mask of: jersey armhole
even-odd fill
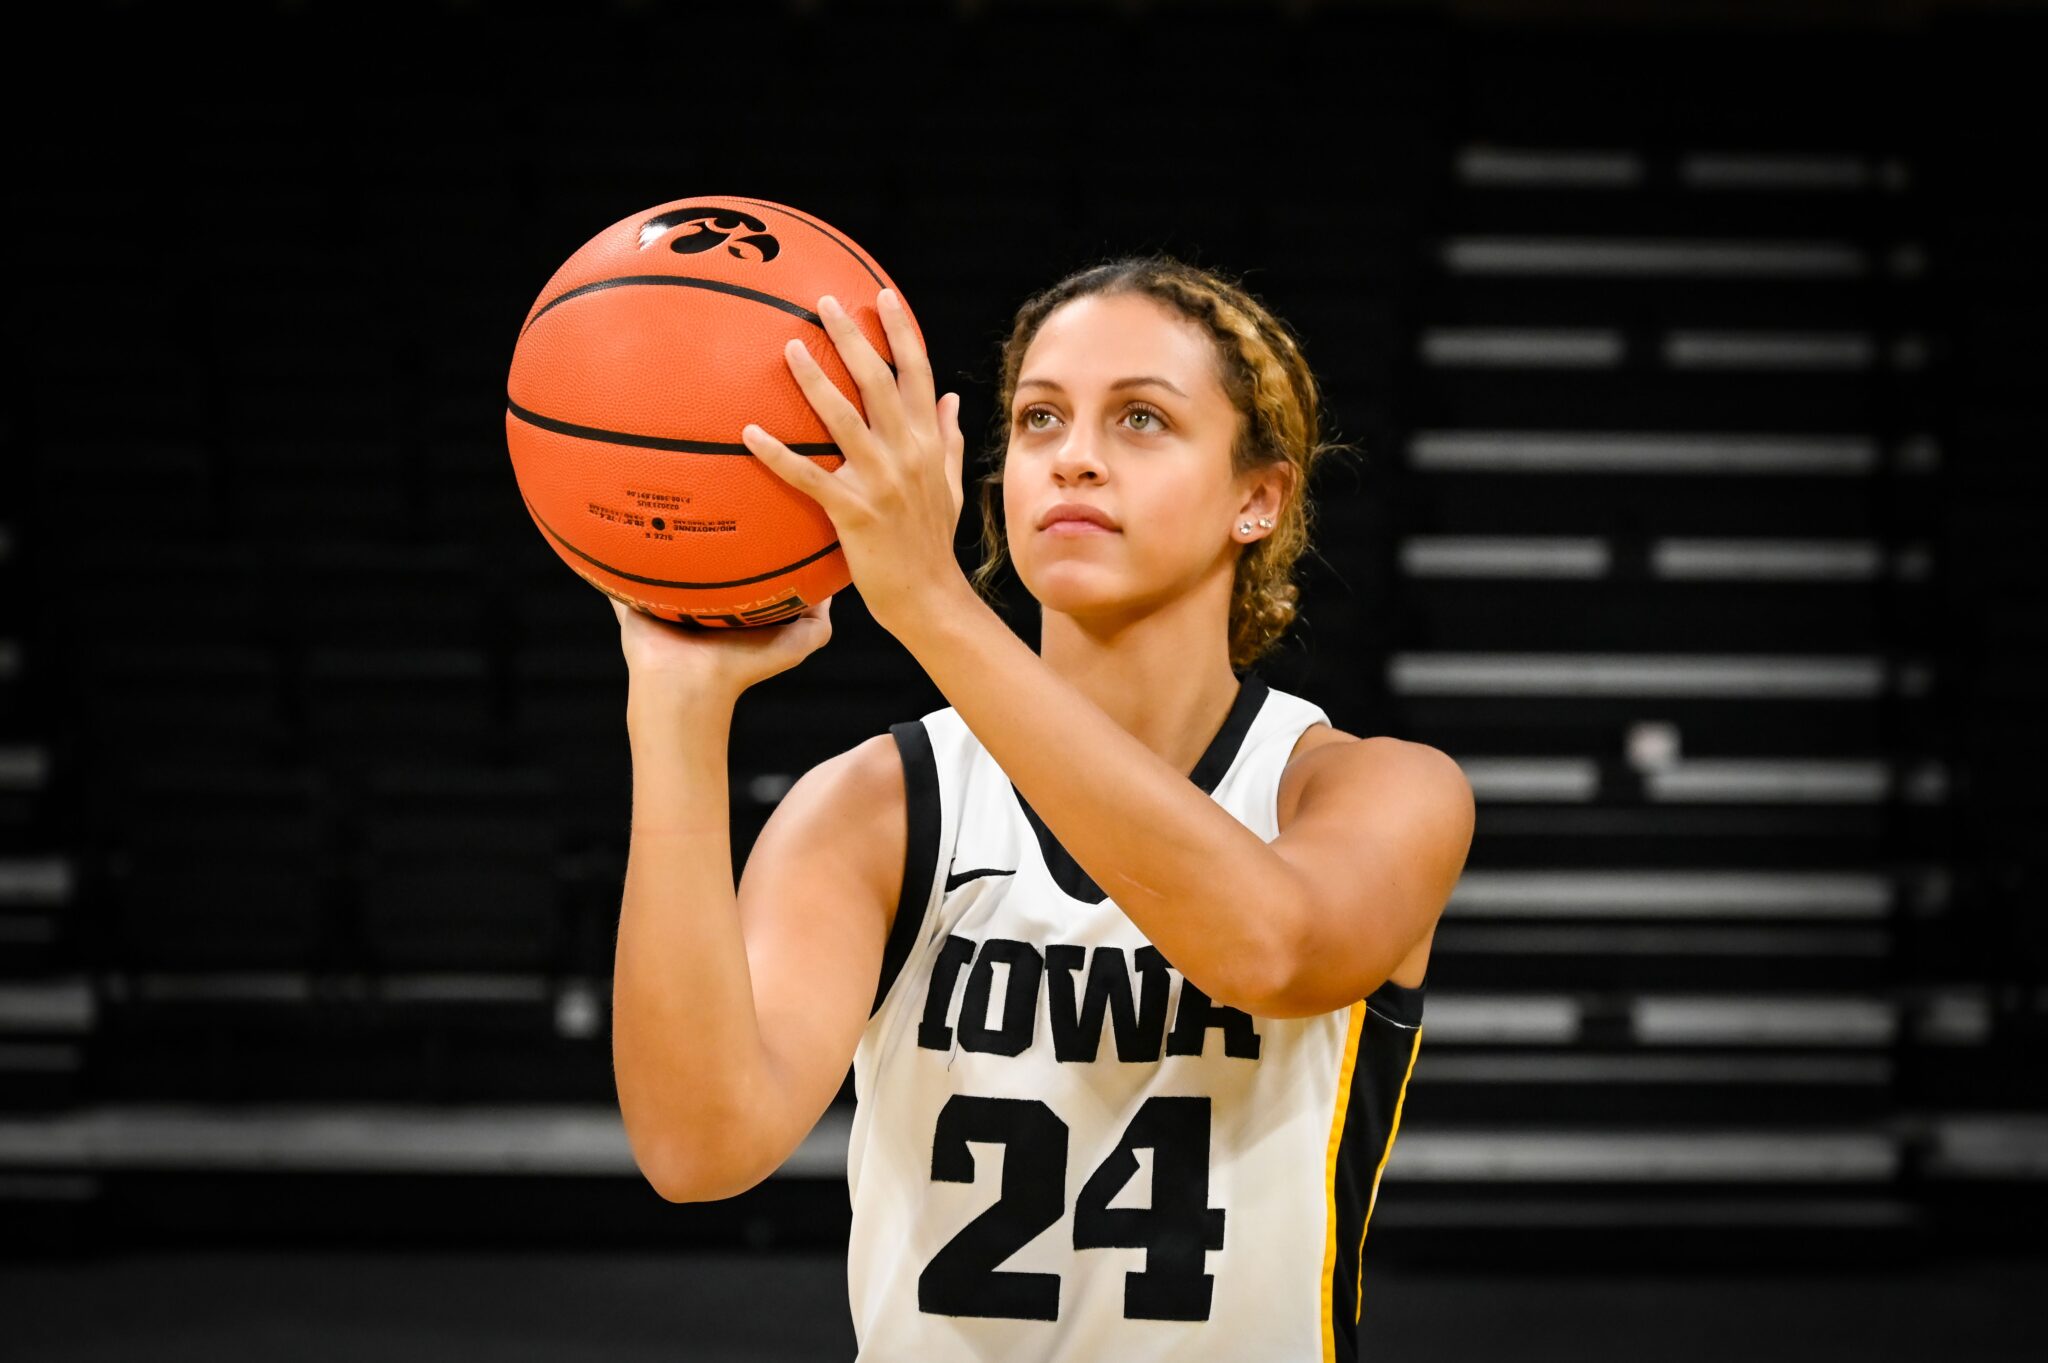
[[[936,871],[941,835],[941,808],[936,766],[929,734],[921,720],[893,724],[890,729],[904,767],[907,823],[907,834],[902,883],[891,928],[886,942],[875,996],[869,1017],[875,1016],[907,960],[922,922]]]

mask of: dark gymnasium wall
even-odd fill
[[[1378,1226],[1389,1253],[1442,1236],[1656,1228],[1691,1246],[1763,1228],[1895,1246],[1991,1229],[2043,1186],[2041,795],[2044,219],[2028,191],[2042,152],[2025,89],[2045,25],[2021,7],[1897,7],[1881,22],[1511,23],[1433,5],[820,4],[69,7],[14,58],[29,77],[9,90],[12,349],[0,461],[0,1198],[35,1225],[89,1239],[291,1225],[426,1235],[554,1223],[590,1234],[844,1236],[845,1196],[828,1157],[723,1208],[666,1206],[620,1162],[605,1018],[628,813],[623,665],[608,604],[556,559],[520,505],[502,437],[506,371],[520,320],[554,267],[605,223],[679,196],[733,192],[794,204],[851,233],[890,269],[920,317],[942,386],[959,386],[978,470],[1002,335],[1027,293],[1105,254],[1161,249],[1235,273],[1301,331],[1351,456],[1326,468],[1301,624],[1264,674],[1323,703],[1342,728],[1432,742],[1465,763],[1482,805],[1473,857],[1431,959],[1431,1022]],[[732,746],[736,859],[796,773],[945,699],[846,594],[827,650],[743,699]],[[464,1112],[502,1133],[534,1112],[575,1114],[596,1153],[525,1160],[462,1135]],[[295,1112],[396,1115],[354,1145],[293,1124]]]

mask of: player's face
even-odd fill
[[[1235,554],[1231,528],[1244,497],[1231,468],[1231,450],[1241,418],[1222,387],[1214,343],[1199,325],[1145,295],[1087,296],[1062,305],[1042,323],[1024,358],[1011,413],[1003,487],[1009,552],[1026,587],[1046,608],[1076,615],[1142,612],[1184,593],[1212,573],[1229,575]],[[1111,526],[1045,522],[1046,515],[1062,503],[1080,503],[1105,514]]]

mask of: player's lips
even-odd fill
[[[1096,508],[1080,502],[1063,502],[1054,505],[1040,516],[1038,530],[1065,536],[1118,532],[1119,528],[1115,520]]]

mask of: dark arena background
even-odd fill
[[[624,665],[609,604],[551,553],[519,502],[502,430],[507,369],[521,318],[556,265],[607,222],[688,194],[740,193],[800,206],[855,235],[903,287],[983,465],[1001,335],[1026,294],[1103,255],[1160,248],[1232,272],[1299,329],[1353,457],[1325,466],[1301,622],[1264,673],[1353,731],[1431,743],[1463,765],[1480,805],[1472,856],[1436,938],[1423,1046],[1364,1252],[1364,1348],[1377,1360],[2038,1358],[2048,1167],[2048,932],[2042,806],[2048,415],[2041,7],[1982,3],[1130,3],[338,4],[216,7],[73,3],[16,23],[10,84],[10,386],[0,430],[0,1354],[9,1359],[848,1359],[846,1134],[851,1085],[780,1173],[728,1202],[670,1204],[639,1175],[621,1125],[607,1027],[630,797]],[[797,773],[945,700],[847,592],[826,650],[741,700],[731,750],[736,860]],[[1035,642],[1028,600],[1011,579],[1011,623]],[[977,558],[972,498],[957,548]]]

